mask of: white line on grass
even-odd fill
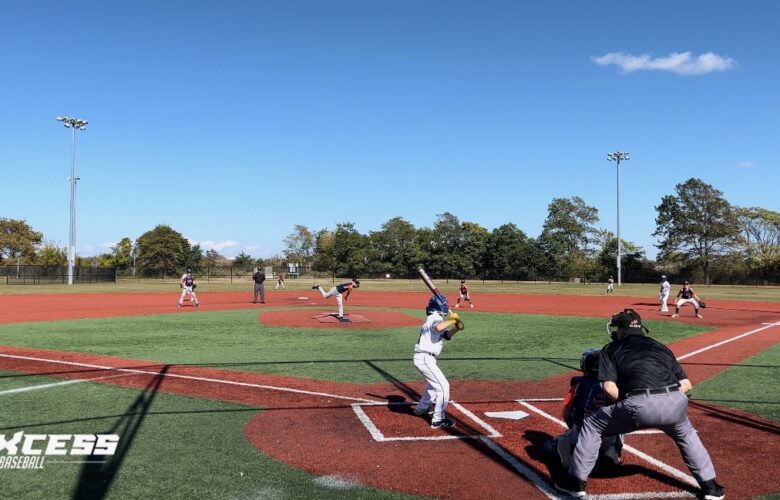
[[[46,389],[54,387],[69,385],[85,382],[90,382],[120,377],[126,377],[134,375],[133,374],[121,374],[87,379],[76,379],[53,383],[43,384],[0,391],[0,395],[4,395],[11,394],[28,392],[30,391]]]
[[[377,401],[367,399],[350,397],[320,392],[283,387],[249,383],[227,380],[158,372],[144,370],[125,368],[121,368],[82,363],[23,356],[4,354],[0,354],[0,357],[58,364],[122,372],[175,378],[221,384],[264,389],[277,391],[311,395],[353,401],[357,401],[373,403]]]
[[[780,322],[776,323],[764,324],[764,326],[722,341],[705,347],[687,354],[678,357],[678,362],[679,361],[706,351],[740,339],[776,326],[780,326]]]

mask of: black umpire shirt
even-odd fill
[[[630,392],[639,389],[648,389],[661,388],[677,384],[679,380],[686,379],[686,375],[673,354],[665,345],[643,334],[629,334],[624,338],[610,342],[600,351],[599,380],[606,381],[611,381],[617,384],[621,397],[625,397]]]

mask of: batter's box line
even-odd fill
[[[530,403],[537,402],[554,402],[563,401],[563,398],[558,397],[556,398],[529,398],[516,400],[519,404],[549,420],[554,422],[567,429],[568,425],[562,420],[555,417]],[[663,432],[657,429],[644,429],[642,430],[634,431],[629,434],[633,435],[658,434],[662,434]]]
[[[368,431],[374,440],[378,442],[405,441],[436,441],[464,439],[498,438],[503,436],[494,428],[475,414],[456,402],[450,400],[449,404],[453,406],[489,433],[486,435],[452,435],[430,436],[410,436],[386,437],[373,422],[363,409],[362,406],[388,406],[396,404],[401,405],[407,405],[411,403],[378,402],[372,403],[355,403],[351,404],[353,410],[359,420]]]

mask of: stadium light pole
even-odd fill
[[[70,223],[69,236],[68,259],[68,284],[72,285],[74,280],[75,258],[76,232],[76,184],[79,179],[75,174],[76,130],[85,130],[88,122],[82,119],[64,116],[56,117],[58,121],[62,122],[65,127],[72,129],[71,156],[70,193]]]
[[[617,256],[616,260],[617,264],[617,280],[618,286],[622,286],[621,263],[621,249],[620,226],[620,194],[619,183],[620,179],[619,170],[620,162],[630,160],[628,152],[615,151],[607,154],[607,161],[616,161],[616,178],[617,182],[616,187],[617,197]]]

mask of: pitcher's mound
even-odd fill
[[[307,308],[298,310],[276,311],[262,312],[259,316],[259,321],[264,324],[273,326],[309,328],[394,328],[412,326],[418,326],[422,323],[421,319],[402,313],[392,311],[372,310],[359,310],[360,314],[352,313],[346,313],[343,319],[339,320],[336,314],[329,311],[318,311]]]
[[[312,317],[320,323],[371,323],[371,320],[361,315],[353,314],[346,314],[341,318],[339,318],[337,313],[327,313],[323,314],[319,314]]]

